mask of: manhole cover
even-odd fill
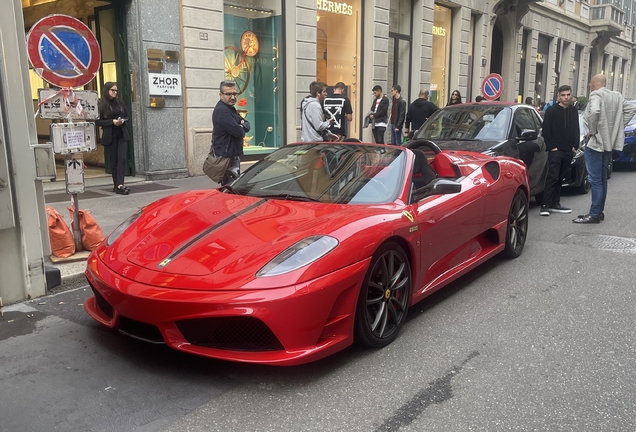
[[[570,244],[593,248],[615,252],[624,253],[636,254],[636,239],[605,235],[589,234],[570,234],[559,243]]]
[[[55,193],[51,194],[45,194],[45,202],[48,204],[52,203],[56,203],[68,201],[70,202],[71,198],[71,194],[65,193]],[[82,201],[83,200],[97,198],[103,198],[107,196],[105,194],[88,190],[83,193],[78,193],[78,200]]]

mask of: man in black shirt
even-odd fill
[[[429,101],[429,90],[425,88],[422,88],[419,93],[418,98],[412,103],[410,105],[406,116],[405,133],[410,139],[409,130],[410,129],[414,132],[420,129],[426,120],[435,112],[439,109],[435,104]]]
[[[331,133],[338,136],[339,140],[341,140],[347,137],[345,126],[345,118],[348,122],[352,122],[352,108],[350,100],[343,94],[346,87],[342,81],[335,84],[333,95],[326,98],[323,103],[324,110],[327,114],[328,118],[333,118],[334,122],[329,129]]]
[[[571,87],[566,84],[558,88],[557,102],[546,109],[542,131],[548,153],[548,170],[545,187],[543,194],[543,204],[540,210],[541,216],[548,216],[552,213],[571,213],[571,209],[561,206],[560,201],[561,184],[576,150],[579,146],[580,135],[577,109],[570,104],[571,92]]]

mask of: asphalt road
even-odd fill
[[[538,206],[532,202],[529,238],[522,256],[515,260],[496,258],[412,308],[400,338],[391,345],[378,351],[352,347],[314,364],[285,368],[237,364],[199,358],[131,339],[101,327],[86,316],[81,305],[91,292],[85,287],[6,308],[0,322],[0,431],[283,431],[636,431],[636,330],[635,291],[636,218],[633,203],[636,172],[615,172],[610,182],[605,221],[599,225],[574,225],[571,219],[589,208],[590,196],[564,194],[562,204],[574,209],[573,215],[538,216]],[[146,200],[140,192],[137,203]]]

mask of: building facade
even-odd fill
[[[129,173],[156,179],[202,174],[201,166],[209,150],[212,133],[211,115],[218,98],[220,81],[234,79],[240,92],[237,109],[253,126],[244,143],[245,158],[256,159],[300,137],[300,103],[313,80],[323,81],[330,85],[343,81],[354,112],[347,134],[370,142],[372,133],[362,125],[372,103],[372,88],[379,84],[388,95],[393,84],[401,84],[403,97],[410,103],[423,87],[430,89],[432,101],[444,107],[452,91],[458,90],[466,102],[480,94],[482,81],[490,72],[502,75],[505,85],[501,100],[521,101],[530,96],[537,102],[550,100],[559,84],[570,84],[578,96],[588,95],[587,85],[592,74],[606,73],[609,87],[633,98],[636,86],[633,56],[634,1],[606,0],[455,0],[352,0],[345,2],[318,0],[119,0],[22,0],[26,28],[48,13],[64,13],[78,17],[94,28],[102,46],[103,68],[90,88],[99,89],[102,82],[117,80],[121,95],[131,107],[133,136],[129,151]],[[177,78],[178,88],[167,89],[155,81],[161,73]],[[41,121],[37,128],[44,135],[48,126]],[[33,78],[32,86],[44,85]]]

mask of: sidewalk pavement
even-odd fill
[[[79,209],[90,211],[106,236],[130,215],[134,213],[140,208],[163,197],[188,190],[208,189],[220,186],[213,182],[206,176],[189,177],[180,179],[148,181],[141,177],[126,177],[125,182],[132,192],[127,196],[115,194],[112,190],[112,178],[101,170],[95,170],[90,176],[85,177],[85,192],[78,195]],[[89,251],[81,251],[66,259],[57,258],[53,256],[45,258],[45,265],[59,269],[62,281],[61,285],[48,289],[46,294],[52,294],[86,285],[84,274]],[[71,206],[70,195],[66,194],[66,185],[64,179],[53,182],[44,182],[43,186],[46,204],[56,209],[70,226],[70,217],[67,208]],[[240,165],[242,171],[256,162],[245,162]]]

